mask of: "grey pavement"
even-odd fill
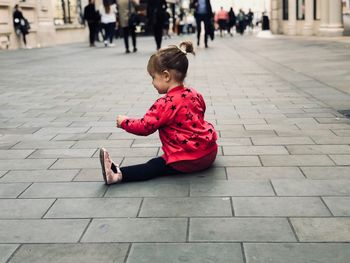
[[[207,105],[206,118],[216,126],[219,136],[219,153],[214,167],[202,173],[157,178],[151,181],[104,186],[98,158],[98,148],[103,146],[110,150],[112,158],[123,165],[136,164],[162,154],[157,133],[146,138],[128,134],[114,126],[117,113],[140,117],[158,96],[146,71],[146,64],[155,47],[153,38],[138,38],[139,53],[124,55],[123,44],[119,39],[115,48],[96,47],[92,49],[83,43],[39,49],[0,52],[0,262],[161,262],[308,263],[349,263],[350,252],[350,121],[337,110],[350,110],[350,44],[320,38],[282,37],[263,39],[249,36],[217,38],[207,50],[199,46],[196,57],[191,57],[187,85],[195,87],[204,95]],[[174,37],[163,44],[178,44],[187,37]]]

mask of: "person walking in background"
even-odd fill
[[[148,25],[152,28],[156,44],[157,49],[158,51],[161,47],[163,32],[166,16],[167,4],[165,0],[149,0],[147,6],[147,13]]]
[[[129,133],[146,136],[158,131],[164,154],[160,157],[154,158],[143,164],[121,167],[110,158],[109,154],[104,148],[100,148],[100,160],[104,181],[107,185],[126,182],[147,180],[161,176],[190,173],[204,170],[210,167],[215,160],[218,150],[216,133],[213,125],[205,120],[206,105],[202,95],[194,89],[184,86],[184,80],[187,74],[188,64],[187,53],[194,54],[192,42],[182,42],[179,47],[173,45],[160,50],[151,56],[148,63],[147,70],[152,78],[152,83],[159,94],[164,94],[161,98],[157,99],[142,118],[138,119],[117,115],[116,125]]]
[[[111,4],[109,0],[103,0],[103,5],[100,6],[99,11],[99,12],[101,16],[101,22],[105,32],[104,35],[104,43],[105,47],[110,46],[110,47],[114,46],[113,42],[115,29],[116,25],[116,15],[117,11],[116,6],[115,4]],[[109,39],[109,43],[108,45],[108,41]]]
[[[222,31],[226,29],[228,22],[229,19],[228,12],[223,9],[223,7],[221,7],[219,11],[219,13],[218,11],[215,17],[215,20],[218,24],[219,25],[220,37],[222,37]]]
[[[244,34],[245,26],[245,15],[242,9],[240,9],[238,14],[237,17],[237,28],[238,34],[239,32],[242,36]]]
[[[137,52],[136,41],[136,28],[137,20],[136,7],[138,6],[138,2],[135,0],[118,0],[117,3],[118,10],[119,16],[119,24],[122,29],[123,33],[125,48],[125,53],[130,53],[129,46],[129,36],[131,35],[132,42],[133,48],[133,52]]]
[[[236,22],[236,16],[234,11],[232,7],[231,6],[229,13],[228,11],[229,20],[227,29],[229,34],[232,36],[233,36],[233,33],[232,35],[231,30],[234,26],[235,28]]]
[[[164,29],[164,38],[168,38],[170,39],[171,37],[169,33],[170,25],[170,20],[171,16],[169,12],[167,10],[165,13]]]
[[[27,48],[27,43],[26,36],[29,32],[30,26],[28,21],[23,15],[18,4],[17,3],[14,7],[13,18],[13,22],[15,31],[18,36],[22,35],[25,48],[26,46]]]
[[[194,14],[196,19],[197,31],[197,46],[201,45],[200,44],[201,27],[201,23],[204,22],[205,31],[204,38],[205,47],[207,48],[208,46],[208,37],[209,35],[213,41],[214,37],[214,29],[212,26],[211,20],[212,16],[212,9],[211,5],[210,0],[193,0],[191,4],[191,8],[195,10]]]
[[[89,0],[89,4],[84,8],[84,20],[88,23],[89,31],[89,37],[90,47],[94,47],[95,45],[95,39],[98,28],[98,24],[100,19],[99,13],[97,11],[95,7],[95,0]]]
[[[250,8],[249,11],[247,14],[247,24],[253,31],[254,26],[253,24],[254,14]]]

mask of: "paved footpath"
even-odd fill
[[[297,263],[349,263],[350,252],[350,121],[337,111],[350,109],[349,70],[349,44],[326,41],[295,38],[261,39],[249,36],[230,38],[219,38],[206,49],[199,47],[196,57],[191,58],[188,83],[203,93],[207,103],[206,118],[215,124],[219,134],[220,152],[214,167],[206,172],[184,176],[165,177],[146,182],[122,184],[108,187],[103,184],[99,167],[98,148],[104,145],[111,153],[112,157],[123,165],[137,164],[161,154],[157,133],[146,138],[134,136],[114,127],[116,114],[123,114],[141,116],[158,96],[146,71],[147,61],[155,46],[151,38],[139,38],[139,53],[124,55],[121,39],[115,48],[89,48],[84,44],[65,45],[51,48],[0,52],[0,262],[117,262],[140,263],[144,262]],[[164,44],[177,43],[186,38],[173,38]]]

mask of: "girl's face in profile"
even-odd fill
[[[150,74],[152,78],[152,83],[154,87],[155,87],[159,94],[163,94],[167,93],[167,92],[169,88],[169,84],[167,80],[167,76],[166,73],[162,72],[164,73],[154,73]]]

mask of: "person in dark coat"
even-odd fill
[[[95,4],[95,0],[89,0],[89,4],[84,8],[84,20],[88,23],[89,31],[89,37],[90,45],[91,47],[95,46],[95,38],[98,27],[99,19],[100,19],[98,11],[96,9]]]
[[[165,0],[149,0],[147,6],[147,13],[148,25],[152,28],[156,43],[157,49],[158,51],[161,47],[163,32],[164,25],[166,21],[166,16],[167,4]]]
[[[234,11],[232,7],[231,6],[229,13],[228,12],[229,18],[228,28],[228,32],[232,37],[233,35],[233,33],[232,35],[231,30],[234,26],[235,28],[236,22],[236,16]]]
[[[23,38],[24,45],[27,46],[26,36],[29,32],[29,29],[30,27],[27,19],[25,19],[22,13],[18,4],[17,3],[14,7],[13,17],[13,21],[16,34],[19,35],[21,34]]]
[[[204,42],[207,49],[208,45],[208,35],[213,41],[214,37],[214,29],[212,25],[212,21],[211,20],[213,15],[210,0],[193,0],[191,3],[191,8],[195,10],[194,15],[196,19],[197,29],[197,45],[198,47],[200,43],[201,27],[201,23],[204,22],[205,30]]]

